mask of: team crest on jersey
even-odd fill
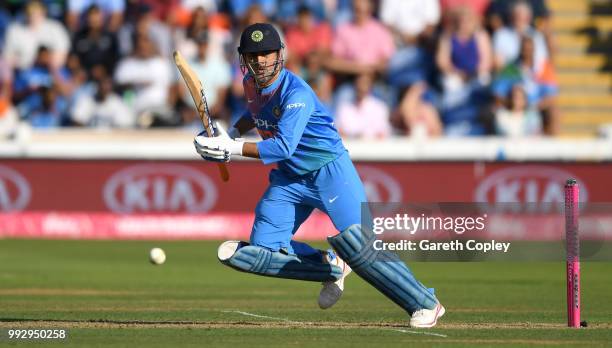
[[[251,38],[254,42],[258,42],[262,41],[263,37],[263,33],[259,30],[252,31]]]
[[[279,107],[280,106],[274,106],[272,110],[273,114],[276,118],[279,118],[281,115],[281,111]]]

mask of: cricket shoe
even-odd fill
[[[434,309],[422,309],[418,310],[412,314],[410,321],[410,326],[414,328],[431,328],[437,324],[437,320],[445,314],[445,308],[438,302]]]
[[[342,275],[340,279],[334,282],[335,281],[324,282],[323,287],[320,292],[318,300],[319,307],[322,309],[326,309],[332,307],[341,298],[344,288],[344,280],[352,271],[348,264],[337,256],[333,251],[329,251],[325,257],[329,264],[339,266],[342,270]]]

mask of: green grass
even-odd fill
[[[583,318],[589,321],[589,328],[577,330],[565,328],[565,264],[560,262],[412,263],[411,267],[423,283],[433,287],[448,311],[434,330],[415,330],[407,327],[407,315],[355,275],[348,277],[343,299],[332,310],[319,310],[316,301],[320,284],[267,278],[237,272],[219,264],[216,259],[216,242],[187,241],[183,242],[140,242],[0,240],[0,330],[11,328],[66,328],[70,330],[68,340],[54,343],[63,346],[136,346],[157,347],[184,346],[380,346],[532,346],[536,345],[571,346],[606,346],[612,341],[612,263],[592,262],[582,264]],[[148,250],[155,245],[164,248],[168,257],[166,264],[157,267],[148,263]],[[19,342],[0,339],[0,346],[26,346],[28,342]],[[54,346],[53,342],[29,342],[33,345]],[[249,313],[273,318],[252,317],[238,312]]]

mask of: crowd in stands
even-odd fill
[[[190,96],[172,63],[172,52],[177,49],[186,57],[204,84],[211,113],[216,117],[229,123],[241,116],[245,106],[241,72],[236,50],[239,34],[246,25],[259,22],[274,22],[286,45],[284,52],[285,66],[306,80],[335,116],[338,129],[345,137],[374,139],[406,135],[422,137],[489,135],[518,136],[551,135],[557,133],[559,114],[554,100],[558,92],[553,64],[554,42],[550,27],[550,13],[544,0],[120,0],[37,0],[33,1],[3,1],[0,7],[0,137],[8,137],[20,122],[37,128],[76,127],[117,128],[179,127],[196,129],[201,127]]]

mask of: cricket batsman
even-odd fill
[[[410,314],[411,327],[433,327],[446,311],[431,291],[418,281],[403,261],[389,252],[374,250],[375,233],[361,225],[361,203],[367,201],[363,185],[336,128],[332,117],[306,82],[283,67],[283,45],[275,28],[268,23],[258,23],[249,26],[242,32],[238,49],[241,69],[244,74],[243,84],[248,105],[244,115],[226,132],[219,126],[213,137],[208,137],[203,132],[194,139],[195,149],[205,160],[228,163],[233,155],[260,159],[265,164],[277,163],[277,168],[270,171],[269,186],[255,209],[255,218],[249,242],[228,241],[219,246],[218,257],[222,263],[240,271],[274,277],[322,282],[318,303],[322,309],[331,308],[340,298],[344,289],[344,278],[353,271]],[[339,234],[327,238],[333,250],[318,250],[305,243],[292,240],[294,234],[316,207],[329,216]],[[255,143],[244,141],[238,137],[255,127],[263,140]]]

